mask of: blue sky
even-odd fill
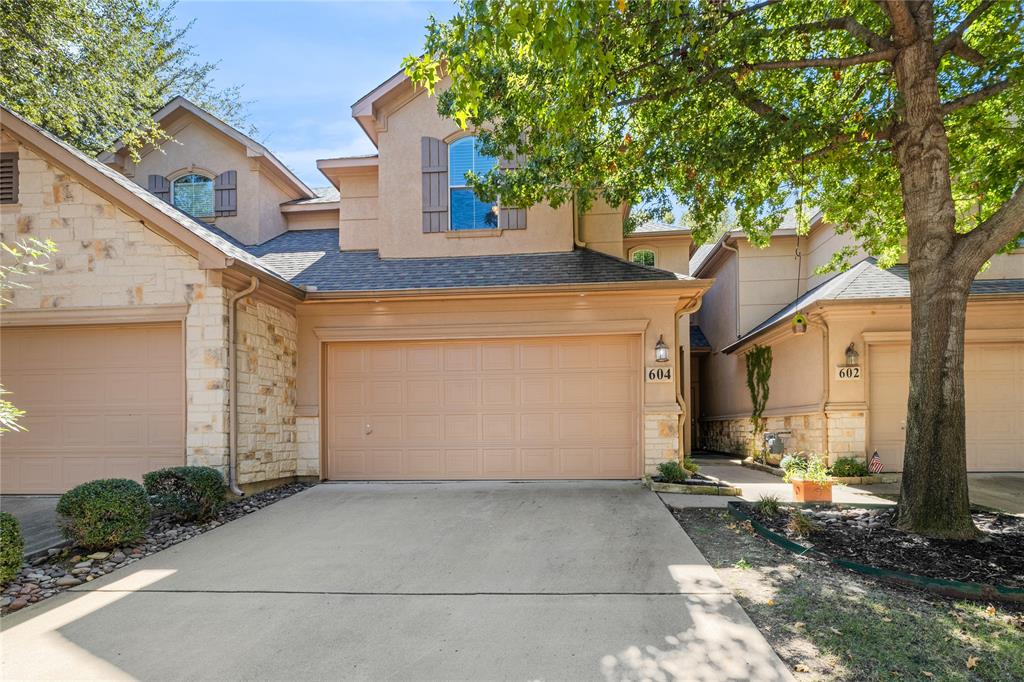
[[[350,105],[399,69],[402,58],[421,49],[429,15],[445,20],[455,12],[451,2],[206,2],[184,0],[175,7],[180,25],[195,20],[188,37],[203,61],[221,62],[215,79],[217,86],[242,85],[244,99],[252,100],[248,116],[258,130],[256,137],[310,186],[325,186],[329,182],[316,170],[315,159],[373,152],[373,145],[350,116]]]

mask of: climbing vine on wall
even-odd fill
[[[771,373],[772,359],[772,348],[755,345],[746,355],[747,384],[750,394],[753,407],[751,418],[755,434],[760,433],[763,429],[762,415],[769,396],[769,381]]]

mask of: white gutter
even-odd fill
[[[236,308],[238,301],[254,292],[259,287],[259,278],[252,276],[248,287],[230,297],[229,302],[228,338],[229,344],[229,448],[228,485],[231,492],[240,497],[244,496],[244,492],[238,486],[237,460],[238,422],[237,387],[237,355],[236,328]]]

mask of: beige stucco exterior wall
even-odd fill
[[[566,204],[557,209],[544,205],[532,206],[527,213],[527,230],[509,230],[446,232],[426,234],[422,232],[421,138],[425,136],[450,141],[464,134],[453,121],[442,119],[436,111],[436,100],[422,91],[411,99],[394,106],[387,113],[386,129],[379,133],[379,248],[382,257],[419,257],[535,253],[567,251],[573,249],[571,205]]]
[[[689,274],[690,250],[693,238],[685,235],[666,237],[654,237],[647,235],[634,235],[627,236],[623,241],[623,248],[622,257],[630,260],[634,251],[646,249],[652,250],[655,254],[655,267],[681,274]]]
[[[599,198],[579,219],[579,236],[589,249],[618,257],[624,257],[623,238],[623,212],[621,208],[612,206]],[[571,221],[571,210],[568,215],[570,235],[572,230]],[[564,230],[565,226],[560,224],[559,229]]]
[[[148,176],[152,174],[163,175],[171,181],[194,170],[213,177],[226,171],[233,170],[237,171],[238,212],[236,216],[202,217],[246,244],[261,243],[285,231],[288,223],[280,210],[280,203],[297,198],[280,187],[268,177],[260,172],[258,162],[247,157],[245,147],[189,114],[185,114],[167,127],[167,131],[173,139],[162,144],[160,149],[150,148],[143,149],[139,163],[127,162],[124,170],[127,175],[142,187],[148,188]]]
[[[989,263],[989,267],[984,270],[977,275],[977,279],[1024,279],[1024,249],[1017,249],[1009,254],[1000,254],[993,257]]]
[[[740,334],[745,333],[789,303],[805,290],[802,276],[804,271],[797,255],[798,237],[774,237],[770,245],[762,249],[752,245],[746,239],[736,240],[739,255],[740,319]]]
[[[288,231],[325,229],[338,229],[339,223],[339,209],[333,209],[310,211],[298,211],[283,213]]]
[[[355,338],[379,338],[409,340],[420,338],[473,336],[494,337],[498,328],[501,336],[570,335],[583,324],[592,333],[606,333],[620,323],[642,321],[645,326],[642,343],[645,364],[654,365],[654,343],[662,333],[670,344],[677,295],[637,293],[598,294],[488,299],[455,299],[431,301],[335,303],[304,304],[298,308],[298,370],[297,425],[300,475],[319,474],[320,456],[319,438],[321,338],[335,330]],[[641,413],[644,417],[641,439],[645,467],[649,472],[660,462],[678,455],[677,421],[680,412],[672,383],[643,383]],[[639,367],[637,381],[643,382]]]
[[[807,280],[803,290],[808,290],[824,282],[833,277],[836,273],[815,274],[816,269],[828,263],[834,254],[846,247],[855,247],[856,255],[849,261],[853,263],[857,262],[865,255],[851,232],[837,234],[829,225],[822,225],[814,230],[803,240],[806,260],[805,273]]]
[[[228,375],[227,300],[231,292],[224,286],[222,272],[202,269],[194,257],[159,235],[66,172],[10,138],[2,138],[2,150],[19,152],[19,204],[0,206],[3,242],[12,242],[28,237],[54,240],[58,249],[48,270],[19,279],[29,288],[14,290],[0,320],[26,323],[33,311],[46,311],[51,317],[83,311],[89,324],[102,324],[112,315],[139,317],[173,315],[182,320],[185,363],[185,451],[182,459],[187,464],[212,466],[226,474],[228,459]],[[294,411],[295,317],[260,305],[251,324],[246,313],[239,318],[240,325],[255,328],[248,330],[245,345],[250,351],[240,376],[240,384],[248,388],[255,414],[243,412],[242,423],[252,432],[259,432],[259,444],[251,449],[260,466],[248,466],[246,483],[294,474],[296,454],[294,427],[287,424]]]
[[[366,171],[342,175],[338,179],[341,204],[339,215],[340,222],[339,243],[341,250],[371,250],[379,248],[380,223],[379,216],[379,170],[375,167]]]

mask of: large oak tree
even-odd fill
[[[804,227],[812,205],[839,231],[852,231],[863,247],[887,265],[907,253],[911,291],[911,378],[898,525],[934,537],[968,538],[977,534],[969,513],[965,452],[964,347],[966,306],[971,282],[992,256],[1020,239],[1024,220],[1024,43],[1021,3],[1017,0],[764,0],[759,2],[632,0],[463,0],[458,15],[444,23],[430,21],[424,56],[407,59],[407,73],[430,88],[443,84],[438,110],[468,126],[482,126],[484,143],[493,154],[525,154],[529,161],[518,169],[474,179],[479,192],[517,202],[591,200],[600,190],[612,201],[639,205],[674,195],[685,204],[698,241],[709,238],[727,208],[754,242],[765,243],[793,202]]]

